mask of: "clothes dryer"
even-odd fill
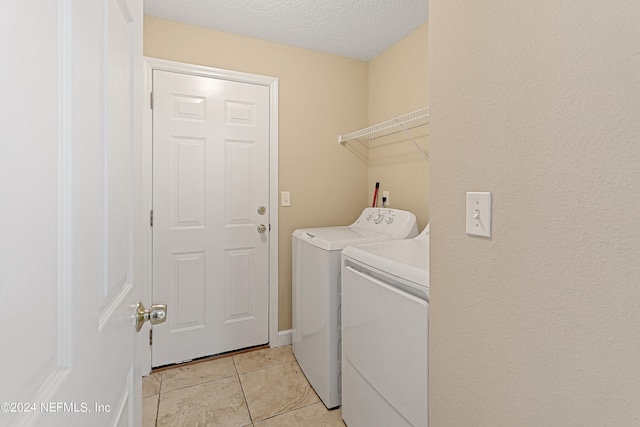
[[[292,238],[292,266],[293,352],[302,370],[312,386],[327,408],[333,408],[341,405],[340,390],[341,353],[340,340],[340,293],[341,251],[345,246],[358,243],[376,242],[414,237],[418,234],[415,215],[407,211],[385,208],[366,208],[352,225],[346,226],[299,229],[294,232]]]
[[[428,427],[428,317],[429,293],[429,226],[419,236],[413,239],[349,246],[343,250],[342,255],[342,415],[345,422],[349,427]]]

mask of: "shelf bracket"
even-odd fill
[[[422,154],[425,159],[429,160],[429,156],[428,155],[419,145],[405,127],[401,122],[398,122],[397,124],[411,141],[419,152]]]
[[[430,157],[419,145],[409,131],[412,129],[429,124],[429,109],[426,107],[412,112],[363,129],[358,131],[343,135],[338,135],[338,142],[342,145],[351,140],[356,140],[366,146],[369,146],[361,140],[371,141],[383,137],[395,134],[401,132],[407,136],[424,157],[427,161]]]

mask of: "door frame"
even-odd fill
[[[150,101],[153,80],[152,75],[154,70],[206,77],[265,86],[269,88],[269,106],[270,110],[269,125],[269,184],[270,226],[269,253],[269,299],[268,332],[270,348],[279,346],[278,321],[278,239],[279,231],[278,216],[278,78],[220,69],[147,57],[144,57],[145,69],[143,127],[144,131],[142,152],[143,156],[142,174],[143,178],[142,199],[143,212],[148,215],[152,208],[152,197],[153,165],[152,161],[153,145],[153,116]],[[151,301],[153,281],[152,283],[153,260],[152,255],[152,230],[147,221],[147,231],[144,236],[143,250],[145,259],[143,265],[149,279],[143,289],[143,301]],[[151,372],[151,346],[145,346],[146,350],[141,353],[143,376]],[[168,307],[167,315],[171,316],[171,308]]]

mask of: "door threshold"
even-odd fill
[[[151,373],[159,372],[178,367],[190,366],[196,364],[213,360],[220,359],[237,355],[244,353],[270,348],[268,343],[264,344],[231,351],[202,357],[186,361],[180,362],[175,363],[152,368]]]

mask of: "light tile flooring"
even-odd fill
[[[343,427],[340,409],[328,411],[306,379],[295,359],[290,346],[271,349],[262,349],[217,359],[180,366],[157,372],[143,378],[143,427],[159,426],[284,427]]]

